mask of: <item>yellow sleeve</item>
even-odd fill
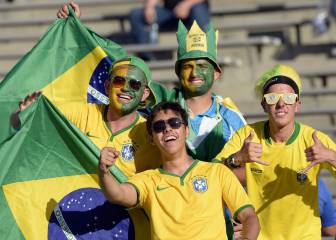
[[[145,203],[148,195],[148,188],[147,184],[150,183],[149,178],[145,172],[140,173],[136,174],[126,182],[134,186],[137,192],[138,197],[138,201],[137,206],[141,206],[140,207],[144,206]]]
[[[244,189],[237,178],[230,169],[229,169],[225,166],[221,164],[217,164],[221,167],[220,171],[222,188],[223,189],[222,194],[223,199],[226,205],[229,209],[232,214],[233,218],[236,219],[240,211],[246,208],[246,207],[250,207],[254,208]]]
[[[90,117],[90,121],[98,121],[98,119],[103,117],[102,115],[103,113],[101,108],[103,108],[103,105],[99,105],[86,103],[82,103],[76,102],[78,103],[66,103],[58,104],[56,105],[60,112],[65,115],[68,120],[69,120],[76,126],[84,132],[87,128],[88,122]]]
[[[215,158],[216,159],[220,161],[227,158],[231,155],[239,151],[242,147],[247,136],[246,135],[247,129],[250,127],[248,126],[244,126],[235,133],[230,140],[226,143],[221,151]]]

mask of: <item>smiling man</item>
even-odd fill
[[[172,89],[165,89],[160,93],[162,98],[166,100],[179,102],[182,107],[187,111],[189,118],[189,128],[190,132],[187,140],[188,152],[193,158],[205,161],[211,161],[220,151],[224,145],[236,131],[246,124],[245,120],[230,98],[224,99],[212,92],[214,82],[220,78],[222,70],[217,62],[217,49],[218,31],[216,33],[211,23],[204,33],[195,20],[189,32],[180,20],[178,27],[177,35],[178,47],[177,60],[175,66],[175,72],[178,76],[180,81],[181,87]]]
[[[322,168],[329,170],[336,177],[336,145],[328,136],[314,129],[295,120],[295,115],[299,111],[301,104],[300,96],[302,87],[301,80],[297,72],[288,65],[278,65],[263,74],[257,83],[256,89],[264,111],[268,116],[268,120],[248,125],[239,130],[224,147],[222,151],[216,158],[222,159],[225,164],[233,168],[245,167],[248,195],[254,205],[261,224],[260,240],[268,240],[307,239],[312,240],[321,239],[321,225],[318,202],[318,176]]]
[[[150,97],[154,97],[151,91],[152,85],[151,78],[151,74],[145,62],[137,57],[130,56],[115,61],[112,66],[108,81],[106,81],[106,92],[109,98],[109,105],[102,105],[87,103],[74,102],[62,104],[56,102],[54,103],[69,120],[77,127],[100,149],[107,146],[117,149],[120,153],[114,164],[122,171],[115,174],[123,174],[130,177],[137,173],[148,169],[152,169],[159,166],[157,159],[159,152],[157,148],[152,145],[146,129],[146,120],[136,111],[140,104]],[[137,235],[144,239],[149,235],[149,224],[142,211],[138,209],[134,209],[129,212],[134,223],[134,228]],[[33,93],[23,100],[19,105],[19,109],[13,113],[11,118],[12,126],[18,129],[20,126],[19,113],[33,103],[41,93]],[[111,216],[111,222],[116,216]]]
[[[98,170],[99,177],[106,196],[109,201],[128,207],[141,207],[149,218],[151,226],[151,239],[227,239],[226,234],[223,206],[227,206],[234,214],[234,218],[238,219],[243,225],[242,238],[252,240],[257,238],[259,231],[259,222],[244,190],[237,179],[231,171],[221,164],[203,162],[191,159],[188,155],[185,146],[185,142],[189,132],[187,114],[177,102],[163,102],[155,106],[147,121],[147,128],[154,144],[158,147],[160,154],[157,161],[161,163],[161,168],[140,173],[131,178],[128,183],[119,184],[110,173],[108,169],[114,164],[119,154],[115,149],[106,147],[102,150]],[[208,206],[211,201],[211,207]]]
[[[110,101],[109,105],[102,105],[87,103],[65,103],[60,104],[55,101],[55,104],[69,120],[83,132],[100,149],[106,146],[114,147],[121,153],[115,165],[128,177],[133,176],[135,173],[154,168],[158,166],[156,158],[159,154],[158,150],[150,143],[146,128],[145,119],[136,111],[140,104],[148,99],[149,96],[154,97],[151,92],[151,74],[147,66],[144,61],[136,57],[130,56],[118,60],[112,65],[110,75],[105,87]],[[12,124],[15,128],[19,128],[20,123],[18,114],[30,105],[39,95],[34,93],[21,102],[19,110],[14,113],[11,118]]]

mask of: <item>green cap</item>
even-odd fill
[[[158,91],[159,91],[160,87],[156,83],[152,81],[152,75],[150,70],[148,66],[142,59],[135,56],[128,56],[116,60],[113,64],[111,69],[112,69],[121,65],[125,64],[124,62],[128,62],[126,64],[128,64],[136,67],[142,70],[142,71],[145,75],[147,81],[147,85],[151,92],[150,96],[147,98],[146,102],[141,102],[141,107],[152,106],[153,106],[158,103],[157,94],[154,93]]]
[[[218,31],[215,31],[212,24],[210,23],[207,29],[206,33],[204,33],[197,23],[198,22],[194,21],[191,27],[189,33],[184,25],[180,19],[178,26],[177,37],[178,45],[177,56],[177,60],[175,64],[175,71],[178,76],[179,74],[179,69],[180,61],[187,59],[204,58],[208,59],[214,66],[218,72],[221,72],[221,69],[217,62],[217,51]]]
[[[302,83],[299,75],[295,69],[287,65],[281,64],[276,65],[276,66],[262,74],[262,75],[257,82],[255,90],[259,98],[261,99],[263,98],[264,90],[272,84],[281,83],[287,84],[293,87],[293,89],[298,91],[298,95],[300,95],[302,90]],[[280,77],[285,77],[289,79],[289,81],[285,80]]]
[[[128,56],[118,59],[113,63],[112,68],[112,69],[118,66],[124,62],[128,62],[127,64],[135,66],[140,69],[141,69],[143,73],[144,73],[148,84],[152,81],[152,76],[148,66],[142,59],[135,56]]]

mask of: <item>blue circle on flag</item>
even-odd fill
[[[128,240],[135,239],[134,228],[133,224],[127,210],[118,205],[110,204],[106,199],[100,189],[92,188],[83,188],[70,193],[59,202],[54,209],[49,221],[48,230],[48,239],[57,240],[80,239],[117,239]]]

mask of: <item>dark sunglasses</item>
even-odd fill
[[[112,85],[116,88],[120,88],[124,87],[127,80],[124,78],[119,76],[117,76],[112,78]],[[134,79],[132,79],[128,80],[128,82],[129,86],[134,90],[137,91],[141,88],[142,84],[142,82]]]
[[[171,118],[167,120],[160,120],[156,121],[152,124],[152,128],[155,133],[159,133],[164,131],[165,129],[166,131],[166,123],[168,123],[170,127],[174,129],[179,129],[183,123],[184,124],[185,124],[181,119],[177,118]]]

